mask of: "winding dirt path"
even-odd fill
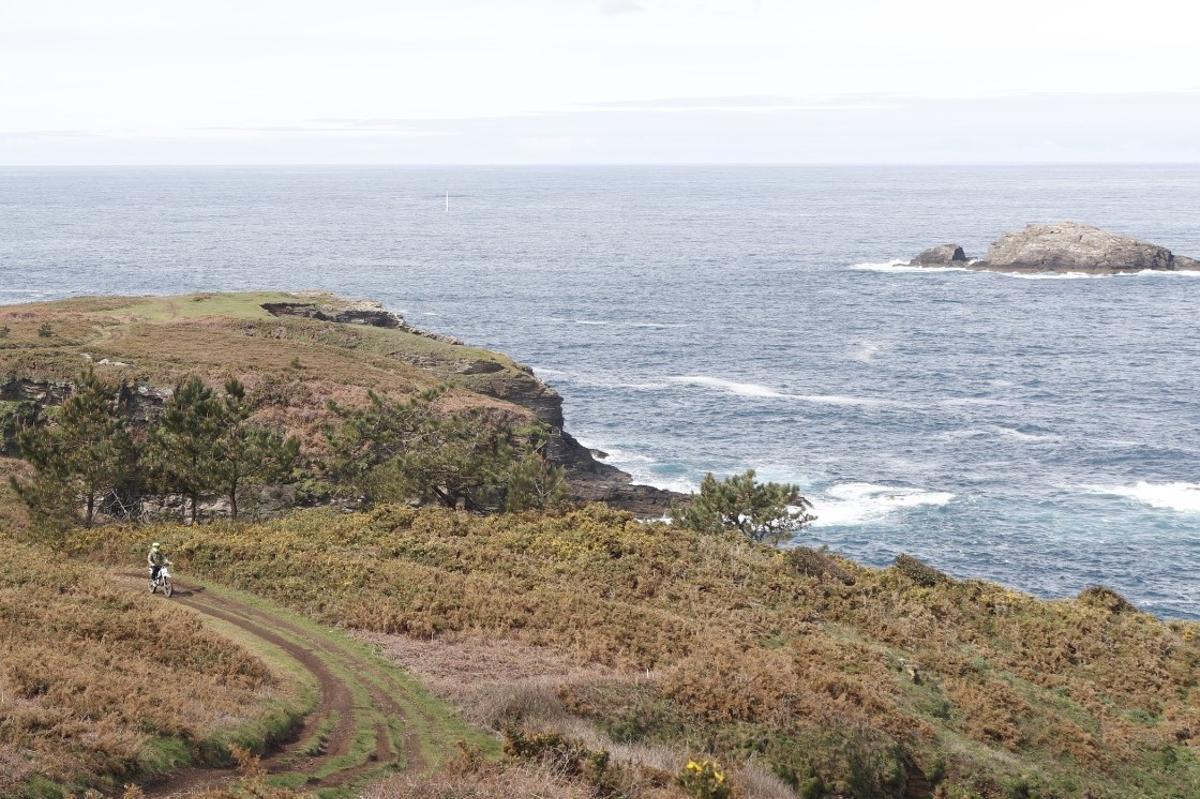
[[[431,704],[428,696],[406,675],[348,638],[265,603],[245,601],[222,589],[177,582],[176,594],[170,601],[236,630],[250,649],[270,650],[276,659],[285,658],[310,676],[318,691],[317,703],[287,744],[263,758],[262,763],[273,781],[303,789],[342,789],[350,792],[377,777],[405,769],[429,770],[438,756],[463,735],[461,724]],[[187,768],[169,777],[142,785],[145,795],[154,799],[191,795],[235,781],[237,775],[230,769]]]

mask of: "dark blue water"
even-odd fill
[[[822,517],[803,537],[875,564],[909,551],[957,575],[988,577],[1044,595],[1067,595],[1095,582],[1109,584],[1156,613],[1200,619],[1200,277],[1148,275],[1082,279],[1026,279],[990,273],[907,271],[886,265],[934,243],[956,239],[977,255],[1000,232],[1032,221],[1079,220],[1127,232],[1200,257],[1200,167],[865,168],[25,169],[0,170],[0,299],[19,301],[79,294],[316,287],[381,299],[417,324],[511,353],[530,364],[565,395],[569,428],[641,479],[670,487],[692,486],[706,470],[758,469],[762,476],[801,482]]]

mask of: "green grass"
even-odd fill
[[[283,787],[302,788],[355,768],[361,773],[348,783],[318,790],[319,796],[335,799],[352,795],[357,789],[385,774],[411,766],[404,757],[406,736],[411,733],[418,743],[420,758],[431,771],[462,741],[492,757],[499,756],[499,742],[493,737],[464,723],[447,704],[432,696],[413,676],[379,655],[372,648],[340,632],[283,609],[251,594],[202,580],[206,595],[231,598],[296,628],[299,632],[276,626],[271,632],[312,652],[331,672],[348,686],[353,703],[352,744],[348,751],[310,771],[299,769],[271,775],[270,782]],[[256,642],[251,635],[226,622],[207,617],[210,624],[282,667],[307,674],[290,656],[268,642]],[[302,755],[317,753],[341,718],[329,717],[294,748]],[[385,728],[394,759],[369,766],[378,746],[377,729]],[[404,719],[384,712],[372,698],[373,693],[384,693],[404,711]],[[265,626],[262,620],[255,617],[252,622]],[[316,699],[308,694],[310,708]]]

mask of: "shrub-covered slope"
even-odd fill
[[[239,740],[251,744],[285,730],[291,718],[273,698],[287,687],[256,658],[204,628],[193,615],[82,565],[71,563],[45,549],[16,544],[0,536],[0,795],[51,796],[55,785],[73,789],[90,786],[108,787],[200,760],[223,757],[225,736],[240,727]]]
[[[449,511],[382,507],[367,515],[308,510],[271,523],[93,533],[79,545],[115,561],[135,557],[148,534],[166,540],[182,570],[237,585],[321,619],[354,628],[427,637],[460,630],[484,630],[559,649],[575,658],[628,670],[650,670],[650,679],[602,681],[564,689],[564,702],[619,740],[679,745],[733,762],[756,756],[808,796],[1095,797],[1193,797],[1200,782],[1200,635],[1196,625],[1158,620],[1099,590],[1070,601],[1045,602],[989,583],[952,580],[914,561],[878,571],[812,550],[781,551],[731,536],[700,535],[658,524],[640,524],[624,513],[593,506],[564,516],[475,517]]]
[[[630,484],[629,476],[594,459],[588,450],[563,431],[562,397],[507,356],[419,331],[371,302],[351,302],[326,293],[247,292],[153,297],[95,297],[0,307],[0,454],[15,454],[13,435],[32,406],[60,405],[83,367],[90,365],[104,382],[129,386],[122,399],[134,419],[155,414],[171,388],[192,375],[218,388],[233,377],[245,385],[256,422],[280,428],[300,439],[307,456],[324,455],[323,426],[335,420],[328,407],[331,400],[348,407],[365,407],[371,390],[395,400],[435,387],[449,387],[437,403],[443,413],[477,409],[495,420],[521,426],[536,418],[547,425],[550,435],[548,455],[565,468],[577,499],[608,501],[648,515],[661,516],[673,498],[669,492]]]

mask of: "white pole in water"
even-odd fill
[[[448,212],[449,210],[449,203],[448,190],[445,195],[445,211]]]

